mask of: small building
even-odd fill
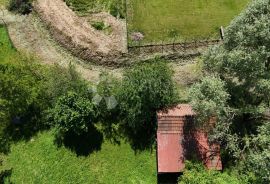
[[[219,145],[215,144],[209,144],[207,134],[203,129],[196,128],[194,124],[194,119],[196,115],[189,104],[180,104],[180,105],[162,112],[158,112],[157,116],[158,120],[157,139],[157,166],[158,174],[165,174],[172,173],[170,174],[180,173],[184,170],[185,166],[185,160],[195,158],[202,161],[206,168],[210,169],[221,170],[222,166],[220,155],[220,149]],[[214,121],[212,117],[212,121]]]

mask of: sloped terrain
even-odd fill
[[[47,25],[53,37],[62,45],[69,50],[75,55],[85,60],[92,61],[99,63],[104,63],[116,59],[126,52],[125,38],[118,35],[107,35],[100,31],[95,30],[86,19],[78,16],[61,0],[37,0],[34,4],[34,8],[40,17]]]

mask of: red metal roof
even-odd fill
[[[195,113],[192,109],[191,105],[187,104],[180,104],[175,107],[158,112],[158,117],[171,117],[176,116],[178,117],[191,116],[195,115]]]
[[[184,164],[185,160],[189,153],[190,148],[196,147],[199,156],[207,168],[220,170],[222,167],[219,154],[219,145],[209,145],[207,135],[204,131],[200,130],[190,131],[189,127],[194,125],[187,117],[194,117],[195,114],[190,105],[186,104],[180,104],[173,108],[158,112],[157,146],[157,157],[158,173],[175,173],[183,171],[185,166]],[[197,145],[191,145],[192,139]]]

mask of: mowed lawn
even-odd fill
[[[124,184],[152,184],[156,183],[156,161],[155,152],[146,151],[135,154],[129,144],[122,142],[122,145],[116,145],[108,141],[103,142],[101,150],[93,153],[87,156],[77,156],[75,153],[64,147],[57,147],[54,143],[53,133],[51,131],[41,133],[27,142],[23,141],[12,146],[11,151],[7,157],[6,166],[12,168],[12,173],[10,179],[12,183],[43,184]]]
[[[160,42],[164,41],[168,43],[173,41],[176,34],[177,41],[188,41],[196,39],[218,38],[220,26],[225,26],[244,9],[250,0],[127,0],[128,4],[128,27],[129,33],[139,31],[143,33],[145,37],[143,43]]]
[[[8,33],[6,27],[2,25],[0,25],[0,61],[7,57],[12,57],[16,52],[14,48],[13,48],[9,38],[8,35]]]

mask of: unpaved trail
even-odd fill
[[[34,9],[38,14],[39,16],[48,27],[54,39],[58,41],[59,43],[70,51],[75,55],[85,60],[95,62],[100,64],[109,62],[112,60],[116,60],[122,56],[122,54],[126,53],[126,46],[124,36],[125,38],[124,28],[121,35],[107,35],[91,26],[87,19],[77,16],[66,4],[63,0],[36,0],[34,3]],[[124,22],[119,20],[119,24],[125,25]],[[116,22],[118,20],[113,20]]]
[[[15,15],[11,13],[4,9],[4,14],[1,14],[1,18],[7,23],[10,36],[13,43],[16,48],[20,51],[27,52],[35,55],[39,58],[42,63],[47,64],[58,64],[64,67],[68,67],[69,63],[73,64],[78,72],[87,80],[95,82],[99,80],[99,76],[102,71],[106,71],[110,73],[116,77],[121,78],[122,74],[125,69],[124,67],[116,68],[102,66],[89,63],[86,64],[85,62],[74,56],[68,51],[58,44],[52,37],[50,33],[45,25],[39,17],[34,13],[27,16],[23,16]],[[180,60],[176,62],[171,62],[170,65],[175,72],[174,78],[179,85],[188,85],[198,79],[198,76],[194,75],[194,71],[191,67],[196,63],[194,59],[189,61],[185,60]],[[98,20],[101,18],[106,21],[110,22],[111,21],[106,14],[99,14],[99,15],[92,16],[93,20]]]
[[[117,77],[121,76],[122,69],[116,69],[97,66],[85,63],[76,57],[75,57],[63,48],[56,43],[45,26],[39,18],[35,14],[31,14],[27,16],[19,16],[5,11],[5,16],[2,17],[8,26],[9,34],[12,41],[14,45],[18,50],[36,55],[44,64],[58,64],[64,67],[68,67],[69,63],[73,64],[78,72],[82,74],[83,78],[87,80],[93,81],[97,81],[101,72],[106,71],[112,74]]]

